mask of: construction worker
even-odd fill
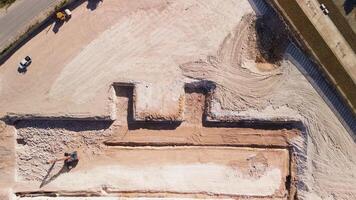
[[[77,151],[75,151],[71,153],[64,153],[64,157],[60,158],[57,158],[53,160],[48,161],[48,163],[54,163],[58,161],[62,161],[63,159],[64,163],[64,164],[69,170],[76,166],[79,161],[79,157],[78,156]]]

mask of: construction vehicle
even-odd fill
[[[64,11],[60,11],[56,13],[56,18],[61,21],[64,21],[70,18],[72,13],[71,12],[69,9],[65,9]]]

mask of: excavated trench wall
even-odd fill
[[[85,151],[95,154],[100,154],[102,149],[106,146],[110,147],[121,146],[131,147],[160,146],[164,147],[172,145],[172,147],[191,145],[191,144],[164,143],[141,143],[137,142],[125,143],[115,143],[108,140],[112,135],[114,121],[102,120],[98,120],[94,117],[89,120],[66,118],[62,120],[50,118],[32,119],[19,119],[17,117],[9,120],[15,127],[17,131],[17,148],[16,146],[17,160],[18,180],[25,181],[26,177],[32,179],[39,180],[47,174],[31,177],[31,174],[39,174],[47,169],[41,167],[37,162],[44,164],[45,160],[54,158],[54,155],[67,150],[84,147]],[[286,184],[289,199],[297,198],[299,189],[305,190],[303,180],[303,176],[306,166],[306,153],[307,137],[305,128],[301,122],[284,120],[279,121],[253,120],[240,120],[235,118],[215,119],[211,116],[210,109],[210,103],[214,95],[215,83],[208,81],[199,81],[184,85],[186,94],[199,93],[205,96],[202,120],[202,126],[206,128],[250,128],[264,130],[279,130],[283,129],[290,130],[295,129],[299,130],[299,136],[289,140],[287,146],[283,147],[276,145],[261,145],[256,144],[244,145],[216,145],[198,144],[195,146],[224,146],[260,148],[284,148],[288,149],[289,155],[289,170],[290,174],[287,178]],[[135,99],[134,84],[114,84],[115,95],[120,96],[125,96],[128,98],[127,119],[128,129],[133,131],[138,130],[168,130],[173,131],[182,124],[181,123],[162,121],[136,122],[133,114],[134,110]],[[23,191],[19,190],[15,194],[20,197],[41,196],[51,196],[55,195],[66,196],[99,196],[103,195],[102,193],[80,192],[63,192]],[[121,193],[117,191],[112,191],[113,195]],[[27,156],[33,155],[32,159]],[[36,165],[40,167],[31,167]]]

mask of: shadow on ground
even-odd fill
[[[97,8],[99,4],[103,2],[103,0],[88,0],[87,7],[88,9],[92,11],[96,9]]]
[[[78,132],[82,131],[95,130],[103,130],[107,129],[111,126],[113,122],[111,121],[98,121],[94,120],[90,121],[80,120],[53,120],[40,119],[36,120],[22,120],[16,121],[14,125],[15,125],[16,129],[18,129],[30,127],[44,129],[53,129],[55,128]]]
[[[140,122],[134,120],[134,112],[133,107],[134,109],[133,100],[133,94],[134,86],[115,86],[115,91],[117,96],[122,97],[128,98],[127,116],[128,128],[130,130],[142,129],[159,130],[173,130],[177,128],[181,125],[182,121],[166,121],[156,122],[158,121],[152,122],[148,121]]]
[[[43,179],[41,183],[40,188],[41,188],[46,185],[53,181],[61,175],[61,174],[69,172],[72,168],[68,168],[68,165],[67,167],[64,163],[62,167],[57,173],[50,177],[50,175],[56,163],[55,161],[48,170],[46,175]],[[77,164],[76,162],[75,165],[74,164],[73,169]]]
[[[356,6],[356,0],[345,0],[344,5],[343,3],[344,10],[346,15],[350,14],[352,11]]]
[[[61,27],[62,27],[64,23],[64,21],[58,20],[57,19],[54,23],[53,29],[52,29],[54,33],[58,33],[60,28]]]
[[[27,72],[27,68],[22,68],[18,67],[17,71],[19,72],[17,73],[24,74]]]
[[[56,20],[55,12],[43,21],[39,27],[34,30],[29,32],[23,37],[25,39],[20,40],[19,43],[5,51],[6,52],[1,52],[0,61],[0,65],[2,65],[7,60],[19,49],[23,46],[29,41],[41,32],[46,29],[51,29],[52,25],[55,24],[52,30],[54,33],[58,33],[60,29],[64,22],[62,21],[61,23],[57,23]],[[100,1],[102,1],[103,0],[77,0],[72,3],[66,7],[63,8],[63,10],[67,8],[72,11],[85,2],[88,1],[88,6],[87,4],[88,9],[93,10],[96,8]],[[99,2],[95,4],[96,6],[93,4],[97,1]]]

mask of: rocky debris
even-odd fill
[[[50,121],[46,120],[27,120],[25,121],[20,121],[15,125],[17,129],[17,164],[18,178],[25,180],[31,180],[42,181],[51,165],[45,162],[60,156],[63,156],[64,152],[74,151],[74,150],[88,154],[99,154],[104,145],[102,141],[108,138],[112,134],[109,128],[111,123],[107,121],[62,121],[54,120]],[[58,168],[63,167],[59,164],[54,167]]]
[[[266,173],[266,169],[268,168],[268,162],[267,158],[265,158],[263,154],[259,153],[259,154],[253,156],[249,158],[247,158],[247,160],[249,164],[249,171],[248,173],[250,177],[253,177],[257,179],[259,178]]]

